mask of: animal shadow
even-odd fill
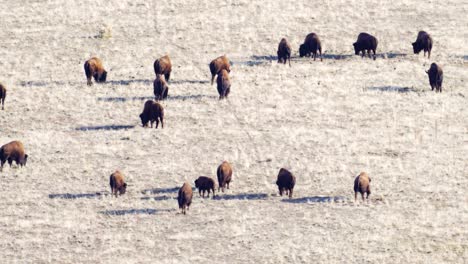
[[[69,84],[73,84],[72,82],[56,81],[49,81],[51,82],[45,81],[20,81],[19,85],[24,87],[28,86],[43,87],[45,86],[52,85],[54,85],[61,86]]]
[[[154,215],[158,213],[169,212],[175,211],[175,209],[157,209],[145,208],[143,209],[136,209],[116,210],[112,210],[100,211],[99,213],[110,216],[114,216],[133,215]]]
[[[372,87],[368,87],[367,90],[372,91],[391,92],[397,92],[402,93],[415,92],[415,90],[414,89],[409,87],[393,86],[376,86]]]
[[[204,84],[211,83],[207,80],[170,80],[169,85],[174,84]]]
[[[207,95],[201,94],[197,94],[199,95],[180,95],[170,96],[170,94],[167,98],[168,101],[179,100],[185,101],[186,100],[193,100],[205,98],[214,99],[218,98],[217,96]]]
[[[89,131],[110,130],[125,130],[130,129],[136,127],[133,125],[105,125],[103,126],[84,126],[78,127],[74,130],[83,131]]]
[[[220,194],[219,191],[217,195],[212,198],[215,200],[262,200],[267,199],[268,195],[269,194],[263,193],[259,193],[239,194],[232,195],[228,194]]]
[[[171,200],[176,199],[176,198],[165,195],[161,195],[163,196],[147,197],[142,197],[141,200],[152,200],[156,201]]]
[[[112,85],[129,85],[134,83],[151,84],[153,83],[153,80],[145,79],[134,79],[130,80],[112,80],[105,82]]]
[[[88,198],[90,199],[95,198],[99,198],[108,194],[104,194],[100,192],[97,192],[93,193],[83,193],[73,194],[69,193],[57,194],[49,194],[49,198],[52,199],[73,199]]]
[[[347,198],[343,196],[313,196],[309,197],[305,197],[290,199],[285,199],[281,200],[282,202],[293,203],[297,204],[298,203],[316,203],[335,202],[343,202],[348,199]]]
[[[256,66],[265,63],[273,61],[275,61],[279,58],[277,56],[267,55],[268,56],[264,56],[252,55],[248,60],[232,61],[231,60],[231,65],[237,65]]]
[[[141,96],[139,97],[98,97],[97,99],[98,101],[111,102],[119,102],[136,101],[141,101],[154,99],[154,96],[148,97]]]
[[[146,189],[142,191],[142,194],[149,195],[153,194],[170,193],[177,193],[180,187],[172,187],[168,188],[160,188]]]
[[[347,59],[352,57],[354,55],[337,54],[322,54],[322,57],[325,59],[338,60],[342,60]]]

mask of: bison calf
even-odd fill
[[[209,65],[210,71],[212,76],[211,81],[211,85],[213,85],[215,75],[219,73],[223,69],[230,73],[230,63],[228,59],[225,55],[223,55],[213,60]]]
[[[367,194],[366,198],[368,199],[371,192],[370,189],[370,184],[371,180],[369,176],[365,172],[361,172],[355,179],[354,183],[355,201],[357,200],[357,193],[360,192],[362,197],[363,201],[365,200],[364,195],[366,192]]]
[[[431,37],[428,33],[424,31],[420,31],[418,34],[416,42],[412,43],[414,54],[420,54],[418,53],[422,50],[424,50],[424,57],[426,54],[427,51],[428,53],[428,58],[430,58],[431,51],[432,47],[433,41]]]
[[[2,84],[0,82],[0,100],[2,104],[2,110],[4,110],[4,103],[6,96],[6,87]]]
[[[116,171],[110,175],[110,180],[111,194],[115,195],[117,198],[117,194],[121,195],[125,194],[127,185],[124,181],[124,175],[118,170]]]
[[[189,205],[190,207],[191,203],[193,195],[192,188],[188,182],[185,182],[178,192],[178,201],[179,209],[181,209],[183,214],[186,214],[186,210],[189,210]]]
[[[430,85],[432,89],[432,91],[433,91],[435,87],[437,93],[438,92],[442,92],[443,73],[442,68],[435,63],[432,63],[429,70],[425,72],[428,74],[429,78]]]
[[[210,194],[210,189],[213,193],[213,198],[215,195],[215,191],[214,189],[215,183],[213,179],[205,176],[201,176],[193,183],[195,183],[195,187],[199,189],[199,195],[203,197],[204,197],[206,190],[208,193],[208,198]]]
[[[167,55],[155,60],[153,67],[154,65],[154,69],[156,76],[160,75],[164,75],[166,81],[169,82],[172,66],[171,61],[168,55]]]
[[[230,82],[230,78],[228,72],[224,69],[218,73],[217,82],[217,89],[219,94],[219,98],[220,100],[227,97],[230,92],[231,83]]]
[[[306,37],[303,44],[300,45],[299,53],[301,58],[302,57],[307,56],[311,56],[312,53],[315,62],[317,55],[317,51],[319,52],[320,56],[320,60],[323,61],[322,55],[322,51],[321,42],[317,34],[315,33],[311,33],[306,36]]]
[[[362,50],[362,57],[364,57],[366,49],[368,54],[369,58],[371,57],[370,52],[372,49],[373,53],[373,58],[375,61],[376,57],[376,50],[378,43],[377,39],[373,36],[367,33],[360,33],[356,42],[352,44],[354,45],[355,55],[359,55],[359,54]]]
[[[219,185],[218,188],[218,193],[221,187],[222,192],[224,192],[224,189],[227,185],[227,189],[229,189],[229,185],[232,177],[232,168],[230,164],[226,161],[223,161],[221,165],[217,168],[217,176]]]
[[[155,99],[158,100],[162,100],[167,98],[169,88],[167,84],[162,75],[157,75],[155,80],[154,80],[153,84]]]
[[[85,72],[87,79],[87,83],[89,86],[92,85],[92,80],[91,82],[92,77],[94,78],[96,82],[104,82],[106,81],[107,73],[104,68],[102,62],[99,58],[95,57],[93,57],[85,62],[84,66]]]
[[[276,183],[278,187],[279,191],[279,193],[282,197],[284,191],[287,196],[289,192],[289,198],[293,197],[292,196],[296,180],[295,176],[290,172],[287,170],[283,168],[281,168],[278,174]]]
[[[291,47],[288,41],[284,38],[282,38],[279,44],[277,53],[278,59],[278,63],[282,63],[282,61],[285,65],[287,61],[289,62],[289,66],[291,66],[290,62],[291,52]]]
[[[25,166],[27,161],[28,156],[29,155],[25,154],[23,143],[19,141],[13,141],[3,145],[0,149],[0,171],[4,170],[3,169],[3,165],[7,160],[11,168],[12,162],[15,161],[17,165],[22,166],[20,167]]]
[[[143,111],[140,115],[141,120],[142,124],[143,127],[147,127],[149,121],[151,124],[151,128],[153,127],[153,123],[156,122],[156,128],[158,127],[159,123],[160,120],[162,128],[164,128],[164,110],[163,106],[159,103],[152,100],[149,100],[145,102]]]

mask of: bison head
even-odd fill
[[[145,114],[144,116],[143,112],[141,115],[140,113],[140,117],[142,124],[143,127],[147,127],[149,120]]]
[[[301,44],[299,50],[300,57],[302,57],[306,56],[307,52],[307,49],[305,44]]]
[[[199,180],[198,179],[194,181],[196,189],[197,188],[199,188],[199,183],[198,185]]]
[[[122,183],[124,184],[119,188],[118,192],[119,190],[120,195],[125,194],[127,185],[126,183]]]
[[[355,54],[355,55],[359,55],[360,49],[359,51],[358,43],[356,42],[354,43],[353,43]]]
[[[103,71],[103,72],[99,77],[98,83],[99,82],[106,82],[107,72],[108,71]]]
[[[28,156],[29,155],[25,154],[23,159],[20,160],[20,166],[26,166]]]
[[[420,47],[417,42],[413,42],[415,43],[412,43],[413,49],[414,54],[419,54],[419,53],[422,49]]]

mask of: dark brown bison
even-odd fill
[[[363,201],[365,200],[364,195],[366,192],[367,194],[366,198],[368,199],[370,194],[371,194],[370,188],[370,184],[371,180],[369,176],[365,172],[361,172],[355,179],[354,183],[355,201],[357,200],[357,193],[360,192],[362,197]]]
[[[224,69],[218,73],[217,82],[217,89],[219,94],[219,98],[220,100],[227,97],[229,95],[231,86],[230,79],[228,72]]]
[[[162,128],[164,128],[164,110],[163,106],[159,103],[152,100],[149,100],[145,102],[143,111],[140,115],[141,120],[142,124],[143,127],[147,127],[149,121],[151,125],[151,129],[153,127],[153,123],[156,122],[156,129],[158,126],[160,120]]]
[[[110,175],[110,180],[111,194],[115,195],[117,198],[117,194],[121,195],[125,194],[127,185],[124,181],[124,175],[118,170],[116,171]]]
[[[289,62],[289,66],[291,66],[290,62],[291,54],[291,47],[288,41],[284,38],[282,38],[278,46],[277,57],[278,55],[278,63],[282,63],[286,64],[287,60]]]
[[[306,37],[303,44],[300,45],[299,51],[300,57],[309,56],[311,56],[312,53],[315,62],[317,55],[317,51],[319,52],[320,56],[320,60],[323,61],[322,55],[322,51],[321,42],[317,34],[315,33],[311,33],[306,36]]]
[[[7,93],[6,87],[2,84],[0,82],[0,100],[2,104],[2,110],[4,110],[4,103],[6,96],[6,91]]]
[[[154,69],[156,76],[160,75],[164,75],[166,81],[169,82],[171,73],[172,67],[171,61],[168,55],[167,55],[155,60],[154,65]]]
[[[25,154],[23,143],[19,141],[13,141],[3,145],[0,149],[0,172],[1,170],[2,172],[4,164],[7,160],[11,168],[11,166],[13,161],[15,161],[17,165],[22,166],[20,167],[25,166],[27,161],[28,156],[29,155]]]
[[[218,188],[218,193],[221,187],[222,192],[224,192],[224,189],[227,185],[227,189],[229,189],[229,185],[231,181],[232,175],[232,168],[230,164],[226,161],[223,161],[221,165],[217,168],[217,176],[219,185]]]
[[[178,192],[178,201],[179,209],[181,209],[183,214],[186,214],[186,210],[189,210],[189,205],[190,207],[193,195],[193,194],[191,185],[187,182],[185,182]]]
[[[292,196],[296,180],[295,176],[290,172],[287,170],[283,168],[281,168],[278,174],[276,183],[278,187],[279,191],[279,193],[282,197],[284,191],[287,196],[289,192],[289,198],[293,197]]]
[[[107,73],[104,68],[102,62],[99,58],[95,57],[93,57],[85,62],[84,66],[85,72],[87,79],[87,83],[88,85],[92,85],[92,80],[91,82],[92,76],[96,82],[104,82],[106,81]]]
[[[199,189],[199,195],[203,197],[204,197],[206,190],[208,193],[208,198],[210,194],[210,189],[213,193],[213,198],[215,195],[215,189],[214,191],[215,185],[215,181],[211,178],[205,176],[201,176],[193,183],[195,183],[195,187]]]
[[[230,73],[230,63],[228,59],[225,55],[223,55],[213,60],[209,65],[210,71],[212,76],[211,80],[211,84],[213,84],[215,75],[219,73],[223,69]]]
[[[366,49],[369,57],[370,58],[371,56],[370,52],[372,49],[373,53],[373,58],[375,61],[376,57],[376,51],[378,43],[377,39],[373,36],[367,33],[360,33],[356,42],[352,44],[354,45],[355,55],[359,55],[360,52],[362,52],[362,57],[364,57]]]
[[[432,91],[433,91],[435,87],[437,93],[438,92],[442,92],[443,73],[442,68],[435,63],[432,63],[429,70],[425,72],[428,74],[429,78],[430,85],[432,89]]]
[[[431,51],[433,42],[432,38],[428,33],[424,31],[420,31],[418,34],[416,42],[412,43],[414,54],[420,54],[418,53],[422,50],[424,50],[424,57],[426,54],[427,51],[428,53],[428,58],[430,58]]]
[[[163,76],[164,75],[157,75],[155,80],[154,80],[153,84],[155,99],[158,100],[163,100],[167,98],[169,88]]]

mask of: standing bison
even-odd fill
[[[282,197],[284,191],[287,196],[289,192],[289,198],[292,198],[293,190],[295,185],[296,179],[294,175],[290,172],[287,170],[283,168],[281,168],[278,174],[276,183],[278,187],[279,191],[279,193]]]
[[[290,62],[291,54],[291,47],[288,41],[284,38],[282,38],[279,44],[277,53],[278,59],[278,63],[282,63],[286,64],[287,60],[289,62],[289,66],[291,66]]]
[[[154,69],[156,76],[160,75],[164,75],[166,81],[169,82],[172,66],[171,61],[168,55],[167,55],[155,60],[153,67],[154,65]]]
[[[311,33],[306,36],[306,37],[303,44],[300,45],[299,53],[301,58],[302,57],[307,56],[311,56],[312,53],[315,62],[317,55],[317,51],[319,52],[320,56],[320,60],[323,61],[322,56],[322,49],[321,42],[317,34],[315,33]]]
[[[22,166],[20,167],[25,166],[27,161],[28,156],[29,155],[25,154],[23,143],[19,141],[13,141],[3,145],[0,149],[0,172],[1,170],[2,172],[4,164],[7,160],[11,168],[11,166],[13,161],[15,161],[17,165]]]
[[[143,127],[147,127],[149,121],[151,124],[151,128],[153,127],[153,123],[156,122],[156,129],[158,126],[160,120],[162,128],[164,128],[164,110],[163,106],[159,103],[152,100],[149,100],[145,102],[143,111],[140,115],[141,122]]]
[[[373,58],[375,61],[376,57],[376,51],[378,43],[377,39],[373,36],[367,33],[360,33],[356,42],[352,44],[354,45],[355,55],[359,55],[360,52],[362,52],[362,57],[364,57],[366,49],[368,54],[369,58],[371,57],[370,52],[372,49],[373,53]]]
[[[154,80],[153,84],[155,99],[158,100],[163,100],[167,98],[169,88],[163,76],[164,75],[157,75],[155,80]]]
[[[432,47],[433,42],[432,38],[428,33],[424,31],[420,31],[418,34],[416,42],[412,43],[414,54],[420,54],[418,53],[422,50],[424,50],[424,57],[426,54],[427,51],[428,53],[428,58],[430,58]]]
[[[443,73],[442,68],[435,63],[432,63],[429,70],[425,72],[428,74],[429,78],[430,85],[432,89],[432,91],[433,91],[435,87],[437,93],[438,92],[442,92]]]
[[[230,63],[228,59],[225,55],[223,55],[211,61],[211,62],[209,65],[210,71],[212,76],[211,81],[211,85],[213,85],[215,75],[219,73],[223,69],[230,73]]]
[[[186,214],[186,210],[188,210],[190,205],[191,205],[193,195],[192,188],[188,182],[185,182],[178,192],[178,201],[179,209],[181,209],[183,214]]]
[[[2,110],[4,110],[4,103],[6,96],[6,87],[2,84],[0,82],[0,100],[2,104]]]
[[[91,82],[92,76],[96,82],[101,83],[99,82],[104,82],[106,81],[107,73],[104,68],[102,62],[99,58],[95,57],[93,57],[85,62],[84,67],[87,80],[87,83],[89,86],[92,85],[92,80]]]
[[[199,189],[199,195],[203,197],[204,197],[205,193],[206,190],[209,198],[210,193],[210,189],[213,193],[213,198],[215,195],[215,189],[214,191],[215,185],[215,181],[211,178],[205,176],[201,176],[193,183],[195,183],[195,187]]]
[[[367,194],[366,199],[368,199],[370,194],[371,194],[370,188],[370,184],[371,180],[367,173],[363,172],[361,172],[355,179],[354,183],[355,201],[357,200],[357,193],[360,192],[362,197],[363,202],[365,200],[364,195],[366,192]]]
[[[124,175],[118,170],[116,171],[110,175],[110,180],[111,194],[116,196],[116,198],[118,194],[121,195],[125,194],[127,185],[124,181]]]
[[[229,189],[229,184],[231,180],[232,176],[232,168],[230,164],[226,161],[222,161],[224,162],[217,168],[217,176],[219,185],[218,188],[218,193],[220,189],[224,192],[224,189],[227,185],[227,189]]]
[[[224,69],[218,73],[217,82],[217,89],[219,94],[219,98],[220,100],[225,98],[229,95],[231,86],[230,79],[228,72]]]

